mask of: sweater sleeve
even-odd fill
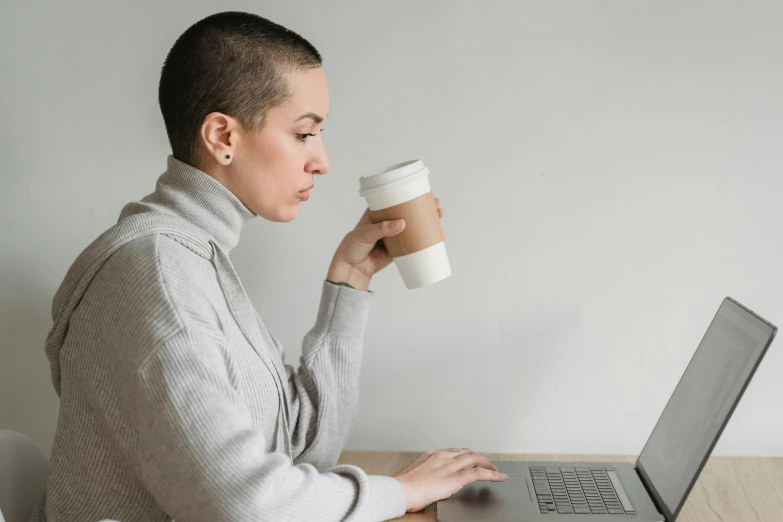
[[[147,357],[139,369],[135,388],[135,412],[138,435],[136,470],[141,481],[161,507],[174,519],[195,522],[290,520],[384,520],[400,516],[406,511],[401,485],[393,477],[369,476],[355,466],[337,466],[324,473],[307,463],[293,465],[283,452],[266,453],[264,435],[254,427],[247,407],[232,386],[223,359],[224,341],[207,334],[183,329]]]
[[[320,469],[328,469],[336,463],[356,422],[359,404],[359,383],[363,346],[363,337],[371,303],[373,297],[371,293],[325,281],[315,325],[304,338],[299,368],[295,370],[286,364],[292,450],[296,462],[308,462]],[[284,356],[283,348],[275,337],[278,351]]]

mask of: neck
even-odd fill
[[[154,211],[173,214],[183,218],[204,231],[228,254],[238,243],[244,224],[256,214],[246,208],[237,197],[216,178],[197,168],[180,161],[169,154],[167,161],[167,169],[159,178],[154,192],[144,197],[140,202],[126,206],[121,217],[145,211]]]

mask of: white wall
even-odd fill
[[[480,451],[638,453],[723,297],[731,295],[775,323],[783,325],[781,166],[783,158],[783,3],[718,1],[332,2],[54,2],[5,2],[0,20],[0,169],[0,426],[28,433],[48,450],[53,437],[58,405],[43,352],[51,299],[68,266],[85,245],[114,222],[123,204],[151,192],[170,152],[157,103],[157,84],[162,60],[178,35],[199,18],[227,8],[258,12],[301,33],[322,51],[333,98],[325,137],[333,166],[295,222],[283,225],[252,221],[233,257],[262,317],[288,347],[289,360],[298,361],[301,339],[314,318],[321,283],[336,245],[365,208],[357,192],[359,174],[398,161],[419,157],[431,166],[433,186],[448,212],[444,222],[454,274],[448,281],[419,291],[406,291],[393,267],[377,277],[372,288],[377,294],[366,340],[360,417],[348,449],[412,450],[465,445]],[[716,454],[783,455],[783,348],[778,341],[770,350],[717,447]]]

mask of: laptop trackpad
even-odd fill
[[[538,512],[537,505],[533,505],[531,493],[532,488],[525,476],[511,475],[505,482],[476,482],[466,486],[457,493],[448,499],[438,503],[437,508],[438,520],[446,521],[453,520],[470,520],[478,518],[489,517],[493,520],[519,520],[520,514]],[[535,511],[531,510],[535,506]]]

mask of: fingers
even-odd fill
[[[395,220],[385,221],[375,224],[363,226],[355,231],[361,241],[369,245],[374,245],[381,239],[399,234],[405,227],[405,221],[400,219],[401,220]]]
[[[459,467],[457,469],[462,470],[473,467],[479,467],[494,471],[498,469],[484,456],[471,451],[463,453],[454,459],[454,465]]]
[[[489,470],[498,471],[488,458],[473,451],[468,448],[450,448],[445,450],[440,450],[436,452],[441,459],[451,460],[450,466],[456,471],[478,466]]]
[[[445,459],[452,459],[460,455],[471,452],[470,448],[448,448],[431,452],[438,457]]]
[[[443,218],[445,212],[444,209],[440,208],[440,199],[436,197],[435,198],[435,202],[438,212],[439,218]]]
[[[508,476],[502,473],[481,467],[473,467],[459,472],[458,474],[460,482],[467,484],[477,481],[483,481],[502,482],[507,480]]]

